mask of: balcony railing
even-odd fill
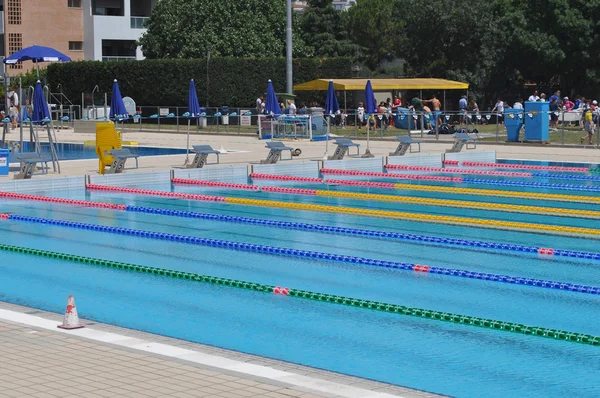
[[[144,27],[145,22],[150,18],[148,17],[131,17],[131,29],[145,29],[145,25]]]
[[[102,59],[103,62],[118,61],[127,61],[136,60],[136,57],[134,56],[103,56]]]

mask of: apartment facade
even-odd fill
[[[2,46],[0,55],[5,57],[24,48],[35,44],[54,48],[64,53],[74,60],[80,60],[84,58],[83,45],[83,39],[82,0],[0,0],[0,31]],[[26,63],[11,65],[6,68],[6,72],[12,75],[27,71],[33,67],[32,63]]]
[[[143,53],[136,43],[145,31],[143,24],[150,16],[152,9],[159,0],[82,0],[83,12],[83,51],[85,60],[119,61],[117,60],[139,60],[144,58]]]

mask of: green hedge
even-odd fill
[[[113,79],[118,79],[122,95],[132,97],[138,105],[186,106],[189,81],[194,77],[200,105],[206,105],[207,92],[206,75],[206,59],[183,60],[182,59],[165,60],[122,61],[114,62],[84,61],[49,65],[47,71],[48,82],[54,87],[61,83],[64,94],[75,103],[80,103],[82,93],[89,97],[95,85],[99,86],[98,100],[106,91],[110,97]],[[273,81],[276,92],[285,92],[286,74],[285,58],[216,58],[209,61],[209,102],[211,106],[224,105],[245,107],[253,106],[258,95],[265,92],[268,79]],[[320,78],[351,78],[351,58],[316,59],[294,59],[294,84]],[[297,101],[311,102],[315,100],[323,101],[324,94],[299,92]]]

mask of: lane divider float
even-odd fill
[[[600,260],[600,253],[557,249],[549,249],[540,247],[484,241],[432,236],[384,231],[333,226],[307,223],[274,220],[188,211],[128,205],[120,206],[112,210],[123,210],[130,212],[208,220],[222,222],[240,223],[285,229],[304,230],[304,231],[364,237],[382,238],[387,239],[409,241],[443,246],[448,245],[453,246],[522,253],[534,253],[559,257],[574,258],[588,260]],[[106,203],[86,201],[85,207],[103,207]],[[0,219],[8,219],[12,215],[0,213]],[[74,203],[60,203],[74,205]]]
[[[251,179],[256,180],[290,181],[302,183],[313,183],[357,187],[376,188],[381,189],[402,190],[456,194],[483,196],[515,198],[582,203],[596,203],[600,204],[600,197],[579,195],[577,196],[573,195],[555,194],[531,192],[466,188],[429,185],[403,184],[382,182],[355,180],[343,180],[297,177],[262,174],[255,173],[250,175]]]
[[[489,329],[590,345],[595,346],[600,346],[600,336],[552,329],[451,313],[411,307],[387,303],[301,290],[287,287],[283,288],[279,287],[279,292],[286,288],[287,294],[285,296],[378,311],[382,312],[479,327]],[[278,286],[269,285],[172,270],[93,258],[15,246],[0,244],[0,251],[24,254],[119,270],[144,273],[160,277],[166,277],[214,285],[248,290],[262,293],[283,295],[277,292]]]
[[[171,183],[176,184],[219,187],[231,189],[249,190],[285,194],[315,196],[346,199],[388,202],[425,206],[432,206],[499,211],[532,214],[550,214],[554,216],[600,219],[600,211],[531,206],[468,201],[391,195],[373,194],[338,191],[333,191],[293,188],[288,187],[266,186],[260,187],[255,185],[245,184],[235,184],[224,182],[207,181],[188,179],[174,178]]]
[[[463,174],[475,174],[479,175],[502,176],[507,177],[530,178],[532,177],[532,173],[526,172],[497,171],[489,170],[477,170],[454,168],[441,168],[425,166],[394,164],[389,164],[385,167],[388,169],[397,170],[420,171],[440,173]]]
[[[600,295],[600,287],[563,282],[480,272],[450,268],[407,263],[312,251],[223,240],[157,232],[84,223],[35,217],[23,216],[11,214],[8,218],[9,221],[14,221],[79,229],[167,241],[232,250],[270,255],[337,262],[347,264],[368,266],[408,271],[423,272],[440,275],[482,280],[486,281],[536,287],[567,291],[590,294]]]
[[[447,224],[496,229],[504,229],[565,235],[599,237],[600,233],[599,229],[518,222],[514,222],[484,219],[426,214],[383,210],[375,210],[359,208],[298,203],[279,201],[261,200],[230,197],[217,197],[205,195],[199,195],[118,187],[92,184],[88,184],[87,189],[110,192],[116,192],[183,199],[217,202],[251,206],[334,213],[340,213],[350,215],[395,219],[409,221]]]
[[[409,174],[397,174],[378,172],[372,172],[353,170],[348,170],[321,168],[321,174],[326,175],[364,176],[368,177],[381,178],[400,180],[417,180],[441,182],[448,182],[463,183],[463,177],[436,176]]]
[[[531,170],[539,170],[556,171],[578,173],[586,173],[590,172],[590,168],[580,167],[552,166],[537,165],[517,164],[510,164],[498,163],[484,162],[465,161],[461,162],[462,166],[467,167],[477,167],[500,168],[516,169]],[[454,165],[459,165],[459,161],[446,160],[443,164]]]
[[[440,182],[468,183],[473,184],[492,185],[531,188],[546,188],[573,191],[577,191],[600,192],[600,186],[580,185],[540,182],[518,181],[513,181],[494,179],[482,179],[467,177],[432,176],[422,175],[411,175],[390,173],[374,172],[351,170],[323,169],[320,172],[325,175],[329,174],[336,175],[356,176],[374,178],[381,178],[403,180],[420,180]]]

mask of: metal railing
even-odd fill
[[[102,59],[103,62],[116,61],[123,61],[136,60],[136,57],[134,56],[103,56]]]
[[[455,139],[452,133],[461,131],[476,135],[481,142],[498,143],[508,142],[507,130],[504,124],[504,115],[497,112],[470,112],[444,111],[427,113],[403,110],[396,113],[380,113],[368,116],[356,110],[351,110],[331,116],[318,112],[299,114],[294,117],[283,115],[274,119],[262,114],[260,123],[256,110],[250,107],[240,108],[229,107],[225,113],[221,107],[202,108],[203,116],[197,119],[190,119],[186,116],[187,106],[138,106],[135,115],[127,119],[128,128],[142,132],[187,132],[188,122],[193,133],[230,134],[242,134],[266,137],[276,137],[298,139],[325,139],[328,121],[330,125],[331,137],[344,136],[352,138],[367,138],[367,122],[370,138],[390,138],[400,135],[409,135],[429,140],[448,141]],[[580,114],[572,112],[559,111],[548,113],[548,119],[553,117],[558,120],[550,129],[547,143],[558,145],[582,145],[581,139],[585,134]],[[525,142],[524,125],[516,142]],[[599,120],[595,119],[595,127],[594,141],[600,128]],[[521,116],[525,125],[530,117],[525,112]],[[95,120],[105,120],[103,115]]]

